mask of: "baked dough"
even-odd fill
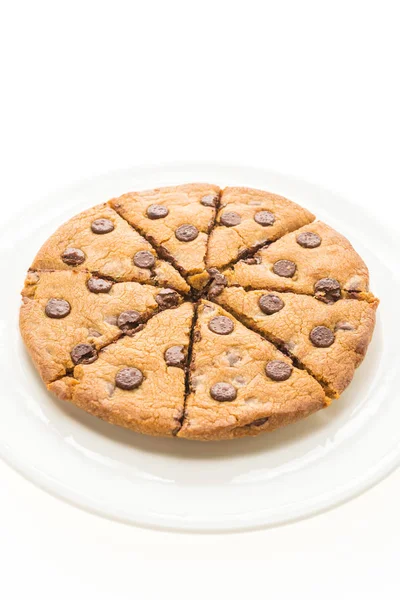
[[[216,225],[210,235],[207,254],[207,266],[214,267],[220,269],[262,246],[279,238],[283,235],[297,229],[306,224],[310,223],[315,219],[314,215],[297,204],[281,196],[258,190],[236,187],[227,187],[222,192]]]
[[[248,188],[221,188],[211,184],[188,184],[129,193],[80,213],[59,228],[40,249],[29,270],[22,293],[20,328],[23,339],[42,380],[54,394],[109,422],[146,434],[202,440],[218,440],[256,435],[296,421],[328,405],[344,391],[364,357],[372,336],[378,301],[370,291],[368,269],[349,241],[307,210],[281,196]]]
[[[349,299],[341,299],[334,303],[323,303],[311,296],[291,293],[271,292],[267,290],[247,291],[240,287],[230,287],[225,289],[215,300],[237,317],[249,327],[262,335],[291,356],[314,376],[325,388],[330,397],[338,397],[352,380],[355,370],[364,358],[374,330],[377,301],[371,303]],[[275,298],[281,299],[279,304]],[[320,329],[329,329],[329,332]]]
[[[284,355],[273,345],[240,323],[230,314],[211,302],[202,300],[198,308],[198,316],[195,329],[190,372],[190,391],[186,403],[184,425],[178,433],[179,437],[204,440],[228,439],[250,435],[256,435],[262,431],[270,431],[304,417],[326,406],[328,401],[320,384],[304,370],[295,368],[288,357]],[[232,324],[230,333],[218,331],[218,326],[210,330],[214,321],[221,318],[229,320]],[[218,388],[224,384],[230,390],[235,399],[223,400],[224,387],[218,401]],[[274,370],[269,377],[266,369],[274,364],[280,379],[274,379]],[[282,363],[288,372],[280,375],[279,367]]]

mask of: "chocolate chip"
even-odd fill
[[[262,295],[259,299],[258,303],[260,308],[265,314],[270,315],[280,311],[284,306],[283,300],[279,297],[273,294],[265,294],[267,295]]]
[[[164,358],[167,365],[170,366],[180,367],[184,366],[185,360],[184,350],[184,346],[172,346],[165,351]]]
[[[155,262],[155,258],[153,254],[151,252],[147,251],[138,251],[134,256],[133,261],[136,266],[140,268],[150,268],[154,266]]]
[[[121,331],[125,333],[133,333],[142,323],[142,319],[140,313],[134,310],[133,310],[123,312],[118,316],[117,320],[117,324]]]
[[[108,293],[111,289],[113,285],[113,282],[108,280],[103,279],[94,277],[92,277],[88,280],[87,285],[89,290],[94,293]]]
[[[71,310],[71,306],[66,300],[62,299],[51,298],[47,303],[45,309],[45,313],[48,317],[58,319],[64,318],[69,314]]]
[[[155,299],[157,303],[161,309],[167,309],[175,307],[179,304],[179,294],[174,290],[169,288],[165,288],[160,290],[158,294],[156,295]]]
[[[213,277],[214,282],[220,285],[226,286],[228,283],[227,278],[223,275],[220,273],[219,273],[214,276]]]
[[[304,232],[299,234],[296,238],[297,243],[301,246],[305,248],[314,248],[320,246],[322,240],[318,234],[311,232]]]
[[[273,265],[273,269],[274,273],[282,277],[290,278],[295,274],[296,270],[296,264],[289,260],[279,260]]]
[[[216,207],[218,198],[217,196],[210,194],[211,195],[206,195],[202,197],[200,201],[202,205],[209,207]]]
[[[225,285],[220,284],[213,282],[210,286],[208,292],[208,297],[211,299],[215,298],[222,293],[225,287]]]
[[[91,228],[94,234],[105,234],[110,232],[114,230],[114,225],[112,221],[108,219],[102,218],[92,221]]]
[[[257,256],[253,256],[255,257],[250,257],[242,260],[242,262],[246,264],[251,265],[261,264],[262,260],[261,261],[261,257]]]
[[[169,213],[169,209],[166,207],[161,205],[153,204],[148,207],[146,213],[148,218],[154,220],[166,217]]]
[[[265,370],[267,376],[274,381],[283,381],[288,379],[292,373],[293,369],[291,365],[287,363],[282,361],[275,360],[267,363]]]
[[[233,321],[229,318],[224,316],[217,316],[209,321],[208,328],[213,332],[220,335],[227,335],[231,333],[234,329],[234,325]]]
[[[216,268],[209,268],[211,269],[207,269],[207,271],[211,277],[213,281],[214,281],[219,284],[227,285],[227,280],[225,276],[221,274],[219,270]]]
[[[220,219],[220,223],[226,227],[230,227],[238,225],[241,223],[241,218],[239,214],[235,212],[231,211],[233,212],[226,212],[221,215]]]
[[[142,372],[138,369],[134,367],[128,367],[122,369],[118,371],[115,377],[115,383],[118,388],[125,390],[132,390],[140,386],[144,378]]]
[[[207,270],[211,277],[211,283],[208,291],[208,295],[210,298],[214,298],[221,294],[227,284],[227,280],[225,276],[220,273],[217,268],[211,268]]]
[[[94,362],[98,358],[96,349],[92,345],[82,343],[84,344],[79,344],[74,347],[71,352],[71,356],[72,360],[75,365],[80,364],[90,364]]]
[[[199,329],[198,329],[194,331],[193,336],[193,340],[194,342],[198,342],[201,341],[202,338],[201,333]]]
[[[184,224],[177,228],[175,232],[175,235],[178,240],[184,242],[188,242],[193,240],[197,238],[199,234],[198,230],[194,225]]]
[[[333,332],[328,328],[324,326],[318,326],[312,329],[309,336],[311,341],[314,346],[324,348],[328,347],[332,345],[335,339]]]
[[[236,399],[237,395],[237,391],[231,384],[224,382],[220,382],[213,385],[210,390],[210,394],[213,399],[220,402],[232,401]]]
[[[227,359],[229,363],[230,366],[234,366],[235,364],[241,360],[241,356],[236,352],[233,350],[228,350],[226,353]]]
[[[248,426],[256,426],[258,427],[263,425],[267,422],[269,418],[267,417],[263,417],[265,418],[260,418],[252,422],[253,423],[248,424]]]
[[[335,302],[336,300],[340,299],[341,295],[341,290],[339,282],[335,279],[331,278],[323,278],[315,283],[314,288],[315,294],[318,299],[323,301],[327,303]]]
[[[275,217],[274,214],[269,211],[263,210],[265,211],[260,211],[255,214],[254,216],[254,220],[259,224],[263,226],[269,226],[273,225],[275,221]]]
[[[81,264],[85,261],[85,255],[82,250],[74,248],[68,248],[62,253],[61,257],[64,263],[70,266],[77,266]]]

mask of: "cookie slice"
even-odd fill
[[[28,274],[22,294],[23,301],[20,312],[20,327],[23,338],[33,360],[41,376],[46,383],[64,375],[78,362],[91,362],[96,360],[98,350],[124,334],[130,335],[142,327],[145,322],[158,311],[181,303],[183,299],[176,291],[132,282],[113,283],[112,281],[92,276],[86,272],[68,271],[32,272]]]
[[[269,288],[281,291],[291,291],[312,295],[325,302],[333,302],[344,296],[374,301],[374,297],[368,293],[369,275],[366,265],[347,239],[324,223],[317,221],[284,236],[269,246],[262,249],[251,258],[243,260],[224,272],[229,285],[238,285],[243,287],[256,289]]]
[[[246,291],[240,287],[226,288],[215,300],[232,312],[244,323],[264,336],[287,352],[308,370],[324,387],[329,397],[338,397],[351,382],[355,370],[363,360],[373,333],[375,322],[375,317],[378,301],[372,303],[348,299],[341,299],[332,304],[323,303],[311,296],[289,293],[271,292],[266,290]]]
[[[185,293],[189,291],[189,286],[174,267],[164,260],[160,260],[152,246],[109,206],[105,204],[96,206],[77,215],[61,226],[45,243],[39,251],[30,269],[37,270],[49,269],[78,270],[87,270],[120,281],[134,281],[171,287]]]
[[[202,300],[199,305],[197,322],[193,337],[194,341],[190,371],[190,393],[187,399],[183,425],[177,436],[199,440],[228,439],[265,432],[298,420],[326,406],[327,402],[323,388],[306,371],[295,368],[290,359],[256,333],[250,330],[216,304]]]
[[[119,214],[136,228],[163,252],[184,275],[194,276],[205,271],[205,259],[208,236],[210,230],[214,222],[219,195],[219,186],[204,184],[188,184],[174,187],[167,187],[146,191],[129,193],[111,200],[110,204]],[[203,280],[195,276],[193,281],[199,285],[203,285]]]
[[[315,219],[314,215],[297,204],[281,196],[267,192],[249,188],[233,187],[228,187],[223,190],[220,201],[220,207],[216,221],[216,226],[210,235],[206,263],[208,267],[222,268],[251,252],[268,242],[276,239],[311,222]]]
[[[81,364],[75,367],[73,377],[66,377],[48,385],[49,389],[62,399],[70,401],[86,411],[109,422],[146,434],[168,436],[175,435],[180,426],[183,413],[185,393],[185,363],[188,355],[189,337],[193,316],[193,306],[189,303],[185,303],[175,309],[165,311],[151,318],[142,330],[131,337],[127,336],[108,346],[99,352],[97,359],[93,364]]]

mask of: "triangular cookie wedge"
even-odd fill
[[[171,287],[185,293],[189,291],[189,286],[174,267],[164,260],[160,260],[152,246],[108,205],[104,204],[96,206],[77,215],[62,225],[45,243],[39,251],[32,265],[32,270],[55,269],[69,270],[74,269],[95,272],[118,281],[133,281]]]
[[[208,235],[210,230],[214,223],[219,194],[219,186],[204,184],[188,184],[174,187],[167,187],[146,191],[129,193],[110,201],[110,205],[125,219],[157,247],[161,249],[165,256],[185,275],[192,276],[204,272]],[[199,278],[194,277],[194,283]]]
[[[324,304],[311,296],[288,293],[273,292],[265,290],[247,291],[240,287],[230,287],[225,289],[215,300],[234,314],[244,323],[280,347],[306,368],[323,386],[330,397],[338,397],[351,382],[355,370],[363,360],[374,330],[376,312],[378,301],[371,303],[357,300],[341,299],[332,304]]]
[[[268,288],[283,291],[290,291],[313,295],[326,302],[333,302],[344,296],[370,300],[375,298],[368,292],[369,276],[367,267],[347,239],[324,223],[317,221],[284,236],[277,241],[257,252],[254,257],[243,260],[224,272],[229,285],[239,285],[245,288],[259,289]]]
[[[222,268],[251,252],[268,242],[274,241],[282,236],[311,222],[315,219],[314,215],[297,204],[281,196],[267,192],[249,188],[233,187],[227,187],[222,192],[218,214],[215,227],[210,235],[206,263],[208,267]]]
[[[190,368],[190,391],[186,403],[183,425],[177,436],[181,437],[202,440],[235,438],[271,430],[298,420],[326,406],[327,400],[321,385],[305,371],[293,367],[291,360],[258,334],[250,330],[216,304],[202,300],[198,308],[198,316],[193,338],[192,358]]]
[[[140,329],[149,318],[161,310],[181,303],[183,299],[175,290],[130,282],[122,282],[118,283],[92,276],[86,272],[69,271],[43,272],[29,272],[22,295],[23,301],[20,312],[20,329],[26,345],[37,368],[43,379],[47,383],[66,374],[77,361],[91,361],[96,359],[97,353],[101,348],[124,334],[131,334]]]
[[[49,385],[49,389],[62,399],[70,401],[86,411],[104,420],[145,434],[169,436],[175,435],[180,426],[183,413],[185,394],[185,364],[188,354],[189,338],[193,315],[193,306],[189,303],[185,303],[175,309],[164,311],[148,321],[143,330],[130,337],[125,337],[103,349],[93,364],[82,364],[75,367],[73,376],[61,379]]]

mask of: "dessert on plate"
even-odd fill
[[[327,406],[344,392],[365,355],[373,333],[378,301],[369,290],[368,268],[347,239],[292,200],[265,191],[236,187],[221,188],[210,184],[187,184],[126,194],[78,214],[59,228],[42,246],[29,269],[23,290],[20,314],[20,331],[36,368],[47,387],[59,397],[106,421],[146,434],[208,441],[257,435],[297,421]]]

